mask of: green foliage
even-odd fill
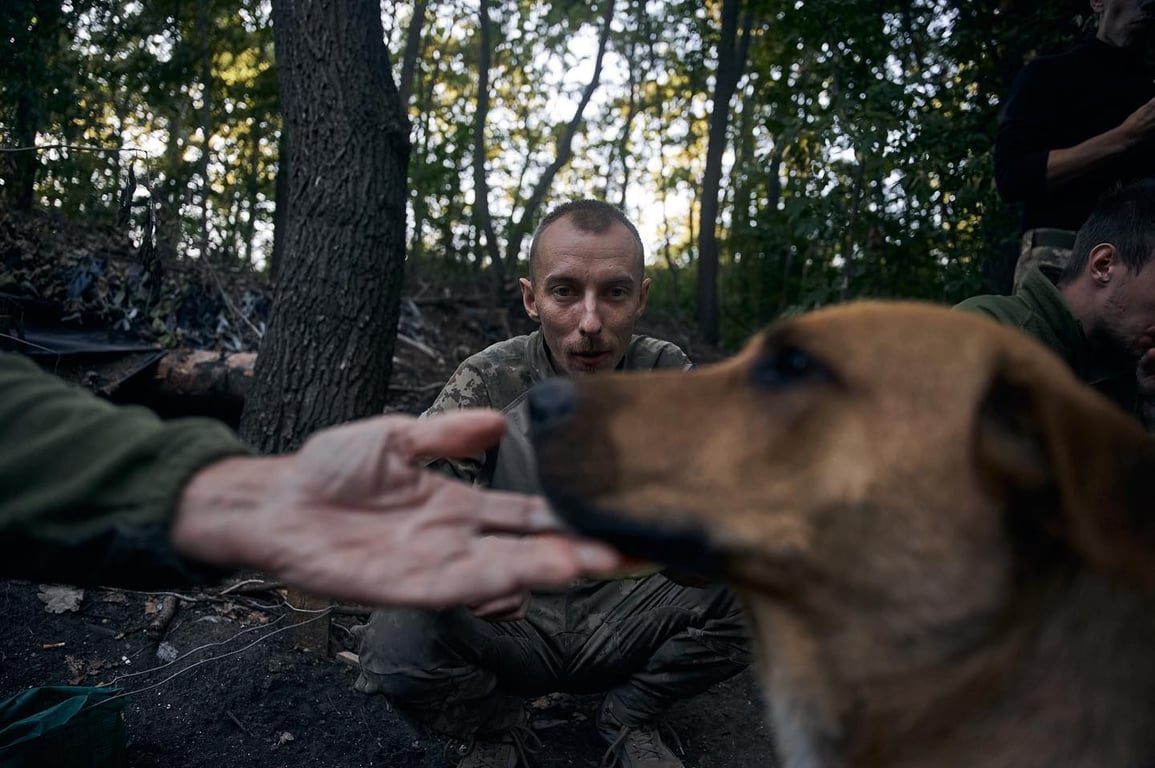
[[[1064,48],[1085,31],[1090,17],[1083,2],[1043,0],[991,3],[969,0],[744,0],[753,23],[746,69],[732,104],[722,186],[719,289],[724,341],[729,347],[775,316],[860,297],[904,297],[950,302],[983,290],[991,274],[1015,252],[1018,212],[1001,203],[994,189],[991,154],[1000,98],[1025,59]],[[259,0],[72,0],[66,3],[9,0],[0,6],[0,146],[64,144],[101,150],[44,149],[35,157],[35,205],[115,220],[131,166],[150,198],[161,238],[185,255],[206,252],[227,263],[258,264],[269,251],[280,130],[269,18]],[[555,176],[545,206],[578,196],[598,196],[619,204],[640,223],[650,248],[654,306],[693,318],[699,199],[720,33],[720,0],[616,0],[605,69],[574,142],[574,156]],[[386,2],[382,11],[397,74],[401,72],[409,29],[419,31],[410,98],[410,267],[427,279],[482,267],[471,170],[480,53],[476,2],[431,0],[416,19],[412,2]],[[485,125],[488,201],[500,239],[507,244],[537,224],[527,213],[532,190],[555,159],[557,142],[590,78],[603,2],[494,0],[489,123]],[[6,154],[3,194],[13,194],[22,168]]]
[[[138,210],[151,203],[153,215],[136,218],[160,229],[161,239],[182,252],[208,252],[224,262],[253,264],[270,237],[279,127],[269,19],[262,2],[225,0],[133,2],[98,0],[54,4],[29,0],[5,3],[6,50],[0,56],[16,63],[16,77],[4,77],[0,97],[0,128],[7,146],[38,145],[35,205],[109,222],[119,219],[134,180],[141,185],[136,192]],[[25,97],[37,105],[31,120],[21,117],[20,104]],[[6,176],[9,194],[16,180]]]

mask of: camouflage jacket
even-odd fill
[[[0,577],[139,587],[186,585],[220,577],[223,573],[183,560],[170,546],[166,530],[185,482],[199,469],[220,458],[250,452],[224,425],[204,418],[163,422],[145,408],[112,405],[41,370],[20,355],[0,353]]]
[[[469,481],[499,489],[540,494],[535,460],[530,438],[526,396],[533,385],[558,375],[547,352],[541,331],[495,344],[465,360],[454,373],[424,417],[459,408],[484,407],[500,410],[507,416],[507,429],[498,447],[481,456],[470,459],[438,463],[438,468]],[[675,344],[646,336],[634,335],[617,370],[688,369],[692,362]]]
[[[1027,272],[1018,290],[1013,296],[987,295],[970,298],[957,305],[957,309],[984,314],[1002,323],[1016,327],[1040,341],[1066,362],[1079,379],[1087,383],[1128,412],[1138,416],[1141,412],[1135,364],[1106,358],[1096,354],[1087,341],[1081,325],[1071,312],[1052,280],[1052,274],[1034,267]]]

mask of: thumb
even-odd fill
[[[497,444],[505,430],[505,418],[500,412],[487,409],[464,409],[410,422],[406,426],[410,445],[416,456],[455,458],[474,456]]]

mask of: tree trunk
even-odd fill
[[[403,110],[407,111],[414,84],[416,73],[416,63],[420,54],[424,20],[427,7],[427,0],[416,0],[406,35],[406,46],[403,57],[399,86],[400,102]]]
[[[14,122],[9,127],[9,135],[0,140],[0,144],[23,148],[13,153],[5,153],[8,164],[6,175],[7,187],[0,189],[13,209],[27,211],[34,207],[36,178],[40,163],[38,151],[34,149],[37,137],[48,118],[43,109],[43,94],[53,88],[48,71],[57,47],[63,45],[67,37],[62,20],[62,9],[59,3],[16,3],[3,14],[3,21],[12,23],[12,29],[4,32],[25,39],[26,47],[15,62],[5,62],[7,85],[15,95]]]
[[[198,171],[200,176],[201,206],[200,239],[199,247],[201,259],[210,260],[210,221],[212,213],[211,196],[211,184],[209,178],[211,139],[213,132],[211,101],[213,88],[211,43],[209,39],[209,28],[207,0],[198,0],[196,22],[197,47],[200,61],[200,70],[202,92],[199,118],[202,135],[201,155],[198,164]]]
[[[288,129],[283,120],[278,143],[277,172],[274,184],[274,193],[275,207],[273,215],[273,240],[268,268],[271,283],[276,287],[279,281],[282,265],[284,261],[285,243],[289,235],[290,208],[291,202],[288,183],[291,178]]]
[[[255,366],[254,381],[241,422],[241,435],[263,452],[282,452],[296,449],[310,432],[384,410],[398,319],[405,239],[405,192],[408,155],[407,127],[384,44],[379,5],[372,0],[276,0],[272,4],[279,87],[288,147],[289,207],[283,254],[268,328]]]
[[[477,105],[474,114],[474,139],[472,168],[474,185],[473,220],[477,238],[484,238],[483,251],[489,258],[493,275],[492,283],[494,297],[499,296],[504,277],[500,252],[488,203],[489,191],[486,169],[487,144],[485,131],[489,107],[489,73],[492,55],[492,27],[488,0],[479,0],[479,40]],[[480,248],[476,255],[476,263],[481,265],[483,252]]]
[[[719,253],[717,231],[723,154],[725,146],[731,99],[743,71],[748,50],[752,15],[749,9],[745,15],[740,41],[738,25],[741,0],[723,0],[721,14],[721,35],[708,138],[706,163],[703,177],[699,234],[698,278],[697,288],[699,329],[706,344],[717,345],[719,337],[717,284],[719,265]]]

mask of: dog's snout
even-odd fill
[[[535,430],[545,430],[559,427],[568,421],[573,411],[575,389],[572,382],[563,378],[554,378],[536,385],[530,392],[528,403],[532,425]]]

